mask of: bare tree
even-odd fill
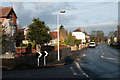
[[[104,41],[104,32],[100,30],[96,31],[91,31],[90,35],[91,39],[94,39],[96,41],[94,42],[99,42]]]

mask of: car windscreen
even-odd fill
[[[90,45],[94,45],[96,43],[90,43]]]

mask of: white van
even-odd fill
[[[95,42],[90,42],[89,47],[96,47],[96,46]]]

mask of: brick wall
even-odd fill
[[[32,48],[31,49],[24,47],[16,47],[17,54],[18,53],[36,53],[36,50]]]

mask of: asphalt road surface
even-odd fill
[[[99,79],[98,78],[102,78],[102,80],[106,78],[112,79],[115,80],[120,80],[120,79],[117,78],[120,78],[120,70],[118,68],[120,65],[119,57],[120,51],[110,47],[108,45],[104,44],[101,44],[95,48],[88,48],[83,51],[82,56],[81,58],[77,59],[77,61],[72,64],[70,64],[62,66],[46,68],[32,69],[10,70],[3,70],[2,75],[4,80],[4,78],[81,78],[81,80],[84,78],[85,79],[92,80],[96,78],[97,78],[98,79],[97,80]]]
[[[84,52],[82,57],[80,61],[79,60],[79,64],[80,64],[83,71],[91,78],[108,78],[115,79],[115,78],[120,80],[120,51],[111,47],[107,46],[109,45],[103,44],[101,44],[95,48],[89,48]]]

